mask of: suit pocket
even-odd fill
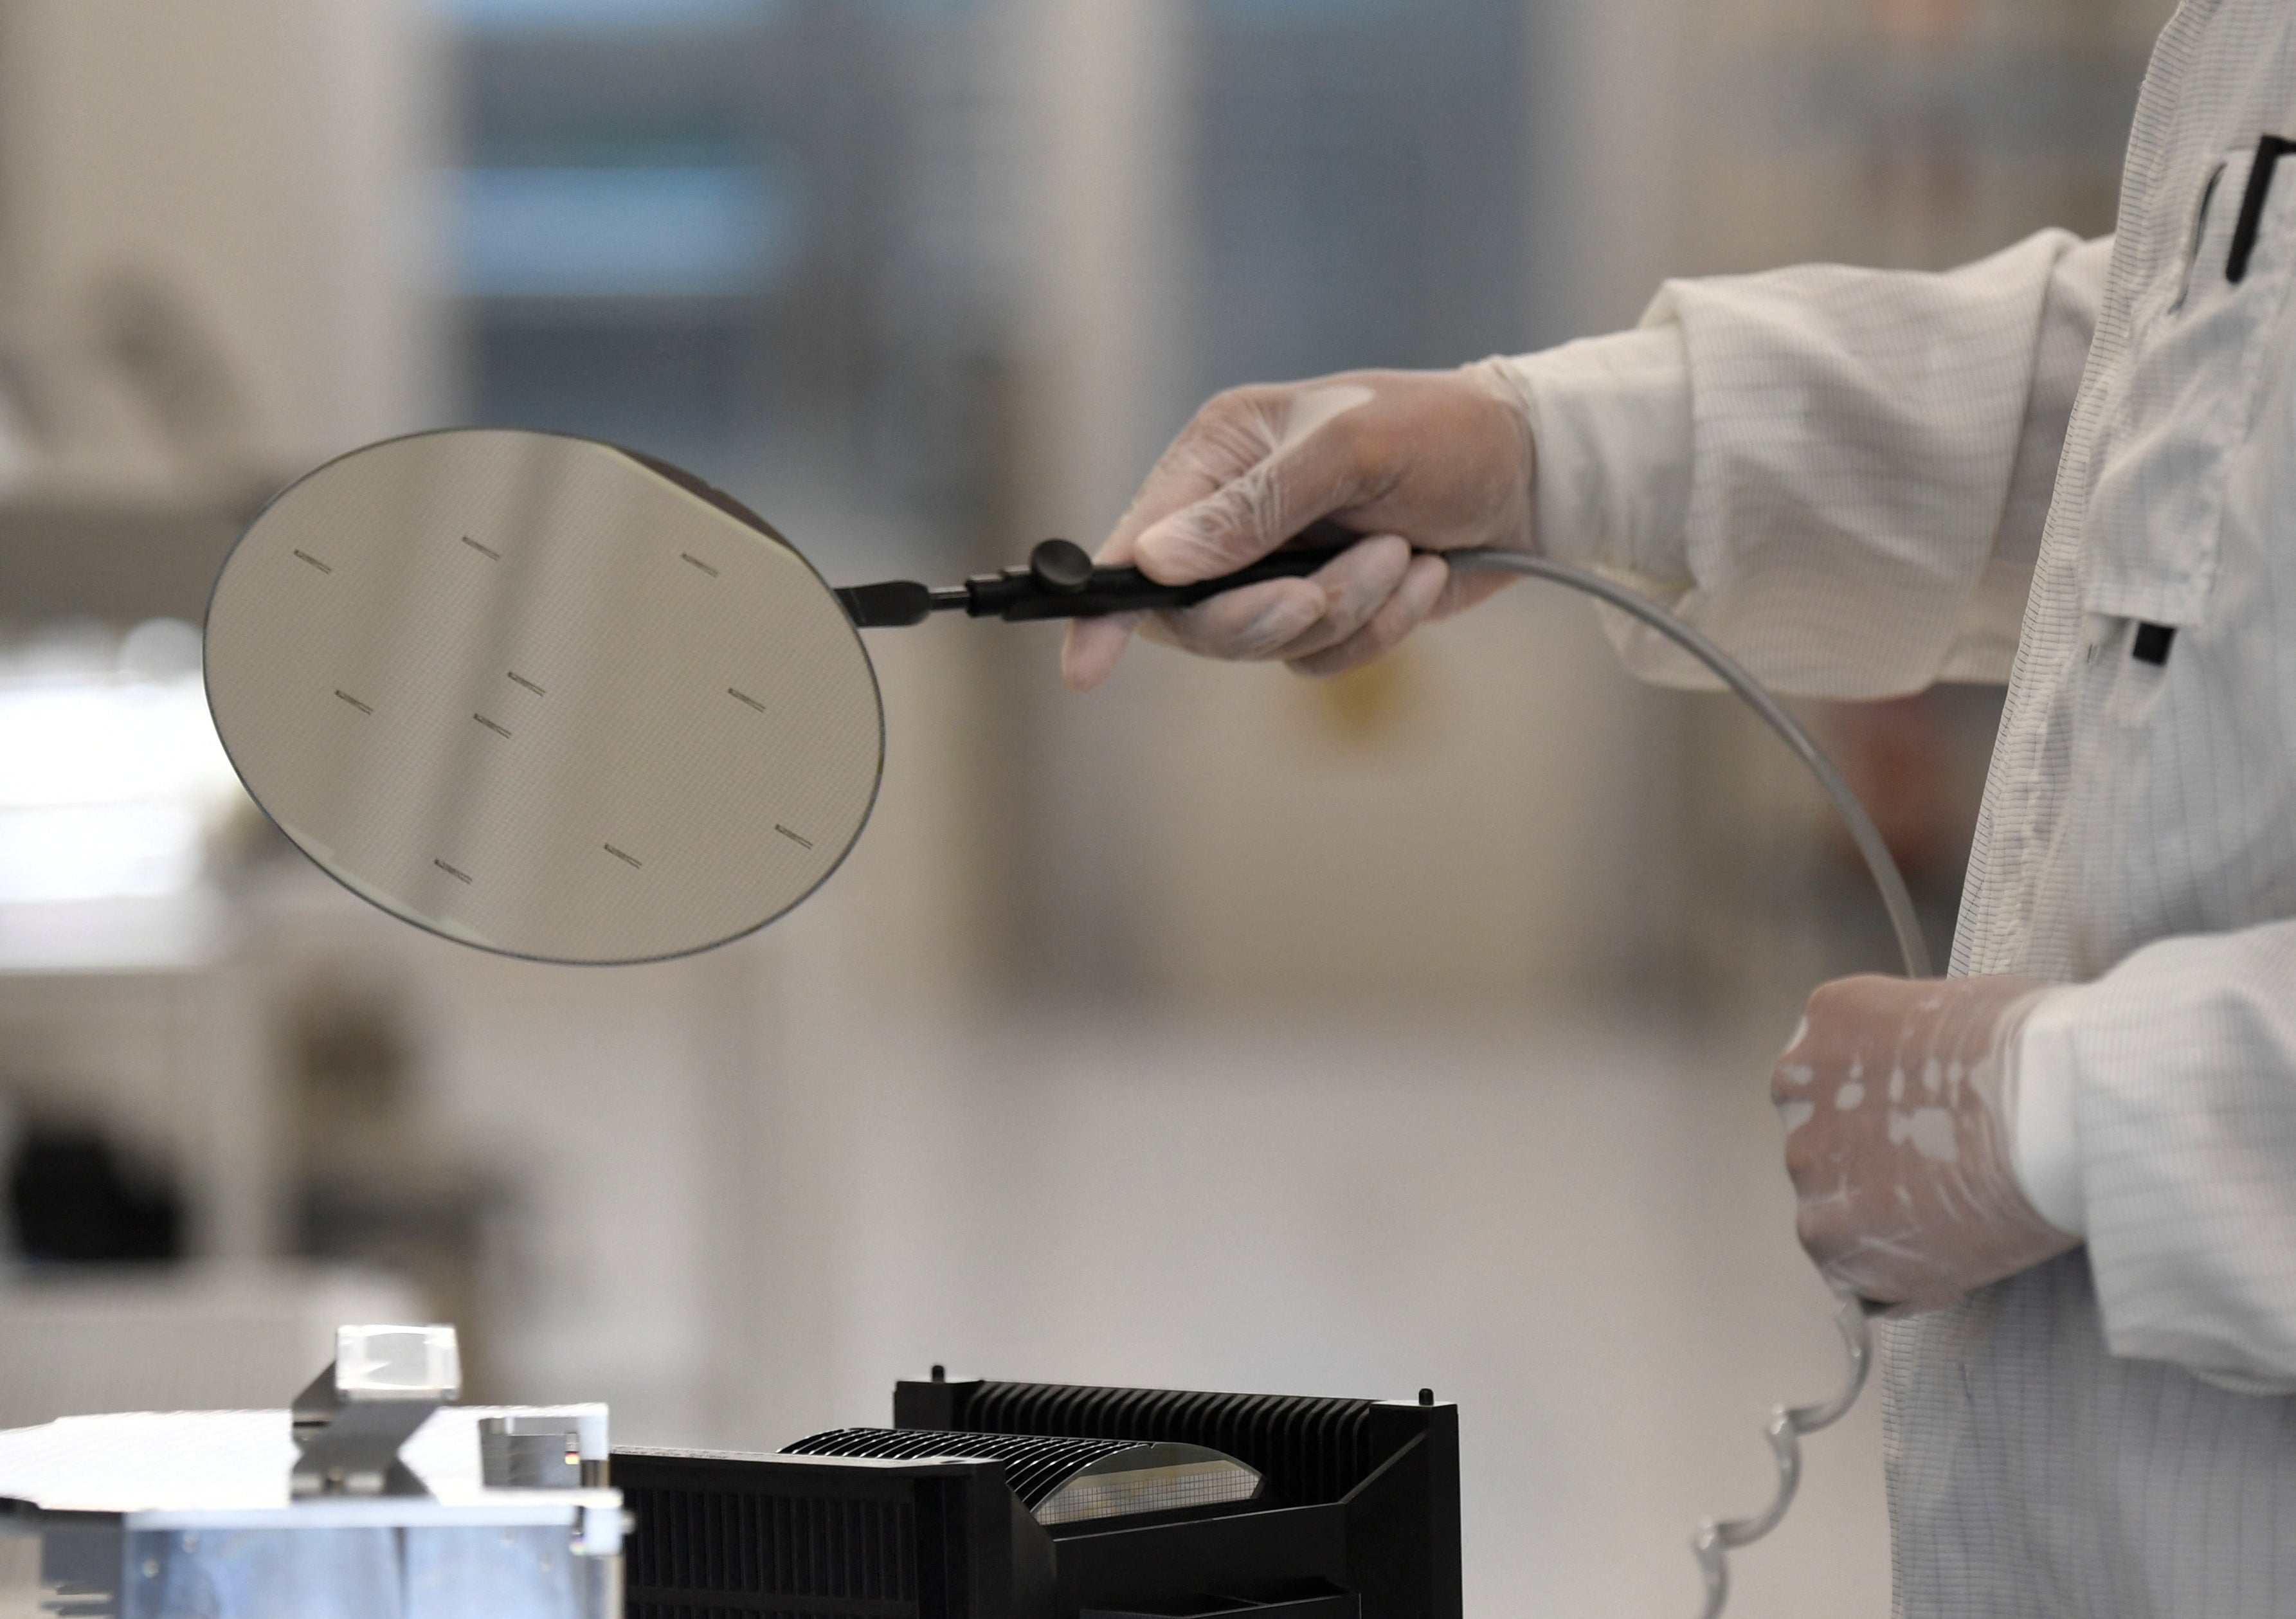
[[[2296,242],[2296,144],[2268,135],[2255,145],[2227,153],[2200,195],[2188,260],[2133,308],[2131,344],[2110,390],[2093,460],[2083,584],[2084,606],[2095,612],[2174,628],[2201,621],[2216,569],[2228,463],[2251,430],[2257,404],[2264,333],[2287,296]]]

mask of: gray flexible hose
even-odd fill
[[[1633,591],[1587,571],[1523,552],[1481,548],[1447,553],[1453,568],[1503,571],[1551,580],[1602,600],[1654,629],[1705,664],[1785,742],[1824,789],[1863,858],[1885,904],[1908,977],[1931,976],[1929,955],[1909,892],[1897,865],[1863,805],[1803,728],[1753,677],[1704,635]],[[1718,1619],[1729,1596],[1727,1552],[1765,1537],[1783,1520],[1797,1492],[1801,1472],[1800,1438],[1835,1423],[1854,1406],[1868,1377],[1872,1349],[1869,1304],[1847,1290],[1837,1290],[1836,1323],[1844,1342],[1849,1368],[1843,1389],[1828,1401],[1810,1406],[1775,1408],[1766,1428],[1778,1479],[1772,1500],[1761,1513],[1746,1518],[1704,1521],[1692,1542],[1707,1590],[1702,1619]]]
[[[1890,851],[1866,810],[1804,728],[1748,671],[1707,637],[1644,597],[1599,575],[1533,554],[1493,548],[1474,548],[1444,553],[1451,567],[1476,571],[1503,571],[1547,579],[1592,596],[1649,625],[1701,661],[1766,722],[1806,766],[1831,800],[1880,892],[1908,976],[1919,978],[1932,976],[1929,955],[1911,895]]]

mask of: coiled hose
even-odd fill
[[[1930,959],[1910,893],[1890,851],[1865,808],[1805,730],[1753,677],[1707,637],[1641,596],[1594,573],[1538,555],[1482,547],[1447,553],[1453,568],[1508,571],[1549,580],[1593,596],[1652,628],[1702,662],[1767,724],[1806,766],[1829,797],[1881,893],[1908,977],[1931,976]],[[1702,1619],[1718,1619],[1729,1595],[1727,1552],[1767,1536],[1783,1520],[1796,1493],[1801,1475],[1800,1437],[1833,1425],[1854,1406],[1867,1379],[1873,1352],[1869,1319],[1880,1307],[1837,1288],[1836,1323],[1843,1340],[1849,1367],[1843,1388],[1831,1400],[1814,1405],[1775,1408],[1766,1427],[1778,1480],[1769,1506],[1754,1516],[1703,1522],[1692,1541],[1707,1590]]]

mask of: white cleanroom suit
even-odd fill
[[[1849,698],[1910,692],[1942,678],[2010,681],[1952,963],[1956,974],[2024,974],[2083,987],[2053,997],[2023,1037],[2027,1084],[2055,1104],[2020,1118],[2034,1204],[2087,1247],[1882,1331],[1898,1613],[1907,1615],[2262,1615],[2296,1612],[2296,166],[2269,136],[2296,136],[2296,5],[2273,0],[2186,0],[2161,37],[2136,115],[2116,238],[2090,245],[2049,232],[1950,275],[1814,268],[1669,284],[1637,331],[1510,362],[1529,401],[1538,453],[1538,534],[1549,554],[1629,575],[1786,690]],[[1664,645],[1622,629],[1628,661],[1658,678],[1689,678]]]

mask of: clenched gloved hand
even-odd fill
[[[1875,1301],[1931,1309],[2070,1249],[2079,1241],[2044,1220],[2020,1187],[2014,1160],[2018,1041],[2028,1015],[2054,990],[2041,981],[2003,975],[1924,981],[1861,975],[1821,986],[1809,999],[1804,1023],[1776,1064],[1771,1092],[1786,1126],[1786,1164],[1798,1196],[1798,1231],[1804,1246],[1829,1278]]]
[[[1225,593],[1187,610],[1078,620],[1070,629],[1062,663],[1069,685],[1086,690],[1108,676],[1134,630],[1205,655],[1236,660],[1283,660],[1303,673],[1331,674],[1379,656],[1423,620],[1456,611],[1504,586],[1509,575],[1454,576],[1440,558],[1417,553],[1478,546],[1531,547],[1534,459],[1527,401],[1502,367],[1487,361],[1448,373],[1355,372],[1301,383],[1238,388],[1206,404],[1162,456],[1096,559],[1104,565],[1134,564],[1163,584],[1187,584],[1227,573],[1258,560],[1313,522],[1328,516],[1367,537],[1308,578],[1276,579]]]

